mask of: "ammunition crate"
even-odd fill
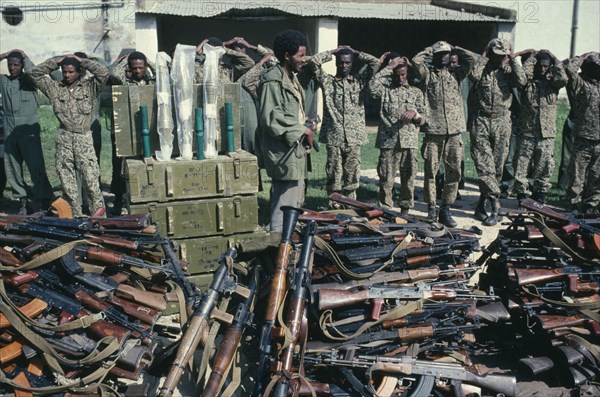
[[[126,159],[124,173],[130,203],[161,202],[175,200],[211,197],[228,197],[241,194],[253,194],[258,192],[258,166],[256,156],[241,150],[227,155],[220,155],[215,158],[203,160],[188,160],[180,161],[176,160],[161,162],[150,160]]]
[[[238,234],[230,236],[219,236],[199,238],[183,239],[175,239],[179,249],[179,257],[188,261],[188,273],[192,275],[203,273],[215,272],[219,265],[218,261],[221,256],[227,249],[232,247],[238,249],[238,256],[250,253],[257,253],[271,246],[276,248],[280,239],[280,234],[268,234],[264,229],[259,227],[254,231],[250,233]]]
[[[216,235],[228,235],[254,231],[258,226],[258,204],[256,195],[236,197],[188,201],[177,201],[162,203],[129,204],[128,209],[129,214],[142,213],[150,213],[154,222],[157,226],[160,234],[167,237],[185,238],[190,237],[198,237]]]
[[[145,105],[148,110],[148,122],[150,130],[151,154],[160,149],[160,142],[157,130],[157,110],[156,87],[152,85],[146,86],[133,86],[112,86],[113,112],[113,131],[115,135],[116,154],[120,157],[134,157],[143,155],[141,132],[140,106]],[[234,146],[237,151],[241,148],[240,108],[240,85],[236,83],[219,84],[220,90],[218,94],[219,123],[217,123],[217,146],[219,153],[227,153],[226,130],[226,123],[224,103],[233,103],[234,139]],[[203,85],[194,85],[194,90],[192,109],[203,106]],[[174,127],[173,157],[179,153],[176,130]],[[193,148],[196,149],[195,135],[193,131],[194,139]],[[175,112],[172,113],[176,124]],[[192,113],[192,121],[195,115]]]

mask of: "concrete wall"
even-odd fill
[[[542,49],[548,49],[561,59],[568,58],[570,49],[573,0],[547,0],[543,1],[517,0],[462,0],[476,3],[513,9],[517,12],[517,20],[514,33],[514,45],[517,50],[529,48]],[[600,2],[596,0],[579,0],[579,28],[577,32],[577,43],[575,53],[580,54],[591,51],[600,51]]]
[[[0,16],[0,53],[16,48],[24,50],[35,63],[39,63],[52,56],[81,51],[93,56],[111,61],[118,57],[122,48],[135,48],[135,0],[121,1],[111,0],[112,6],[107,11],[106,15],[102,13],[100,0],[88,0],[70,3],[46,0],[26,1],[1,1],[0,6],[3,10],[12,6],[21,8],[23,15],[23,21],[15,27],[9,24]],[[6,73],[6,62],[1,62],[0,73]],[[105,38],[105,28],[109,30]],[[105,15],[108,22],[103,23]]]

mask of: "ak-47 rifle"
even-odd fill
[[[199,345],[203,335],[208,327],[208,322],[211,317],[220,319],[225,322],[230,323],[234,320],[229,314],[220,312],[216,307],[223,295],[235,293],[246,298],[250,295],[250,291],[246,288],[239,285],[230,278],[228,266],[228,261],[236,257],[236,249],[230,248],[224,253],[220,259],[220,265],[214,274],[213,280],[209,288],[195,309],[192,316],[188,321],[187,328],[182,338],[175,358],[164,383],[158,394],[161,397],[170,397],[178,384],[181,377],[193,354]]]
[[[457,293],[454,289],[448,288],[442,288],[436,289],[426,284],[421,284],[416,286],[372,286],[365,290],[351,291],[332,290],[322,289],[318,290],[318,306],[319,310],[328,310],[365,302],[371,300],[372,302],[372,319],[379,319],[384,299],[414,300],[417,299],[434,299],[447,300],[462,299],[495,300],[499,298],[494,295],[481,295]]]
[[[445,270],[441,270],[438,266],[419,269],[412,269],[400,272],[383,272],[377,273],[367,279],[361,280],[352,280],[342,283],[336,282],[312,284],[310,288],[314,296],[319,289],[326,289],[330,290],[335,289],[339,290],[362,289],[378,284],[382,284],[410,282],[414,282],[428,280],[436,280],[440,278],[458,276],[473,273],[480,269],[480,267],[452,268]]]
[[[472,384],[508,396],[516,396],[517,392],[516,380],[514,376],[488,374],[483,376],[478,375],[469,371],[460,364],[454,363],[445,363],[419,360],[410,356],[391,357],[383,356],[364,356],[360,355],[348,360],[337,358],[336,353],[332,351],[329,356],[323,356],[316,358],[319,362],[334,366],[341,366],[366,369],[365,375],[368,384],[367,388],[373,391],[370,385],[373,372],[384,372],[388,374],[407,375],[420,375],[423,379],[418,384],[416,389],[411,392],[410,396],[416,397],[429,395],[434,386],[436,379],[448,379]]]
[[[528,269],[514,268],[515,277],[519,286],[524,286],[532,284],[535,285],[566,278],[568,279],[568,290],[574,293],[598,293],[600,289],[597,281],[600,280],[600,270],[595,270],[588,272],[583,271],[579,266],[570,265],[565,267],[546,270],[544,269]],[[583,277],[591,278],[593,281],[585,283],[578,281]]]
[[[286,291],[287,275],[290,257],[293,250],[292,241],[292,236],[298,220],[299,215],[303,212],[301,209],[288,206],[280,207],[283,212],[283,224],[280,242],[275,265],[275,273],[272,281],[259,342],[260,358],[256,382],[253,395],[258,396],[262,395],[263,389],[263,383],[270,372],[271,363],[274,362],[272,334],[277,314],[282,303]]]
[[[277,371],[285,374],[291,372],[294,354],[296,349],[300,342],[301,327],[306,316],[305,304],[309,297],[310,271],[313,253],[314,243],[314,238],[316,230],[316,222],[312,221],[305,225],[303,243],[299,261],[293,277],[294,282],[290,289],[290,297],[287,308],[285,320],[285,324],[289,331],[290,338],[288,345],[280,354],[277,367]],[[287,397],[291,385],[290,381],[286,376],[282,376],[276,385],[272,395],[275,397]]]
[[[251,324],[253,316],[252,307],[256,290],[256,286],[258,277],[258,267],[256,267],[254,272],[250,277],[247,287],[250,292],[249,297],[239,304],[233,322],[226,330],[222,341],[217,352],[214,357],[214,363],[212,371],[208,379],[202,392],[201,396],[206,397],[213,397],[217,396],[222,385],[222,381],[233,360],[245,328]]]
[[[532,199],[528,198],[520,202],[521,206],[529,210],[540,214],[548,218],[566,223],[561,229],[566,233],[573,233],[580,229],[588,233],[595,234],[600,234],[600,229],[597,228],[588,223],[583,220],[576,217],[572,214],[567,214],[556,211],[551,208]]]
[[[374,205],[370,205],[351,198],[338,193],[332,193],[329,197],[330,200],[346,205],[365,211],[378,210],[382,212],[382,217],[394,222],[398,219],[403,219],[410,222],[419,222],[429,224],[433,222],[426,218],[403,214],[385,207]]]

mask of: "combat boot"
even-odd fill
[[[27,198],[20,198],[20,207],[18,213],[18,215],[28,215],[29,203]]]
[[[483,225],[488,226],[493,226],[497,224],[499,220],[498,215],[498,210],[499,204],[498,199],[494,198],[490,198],[491,206],[491,211],[489,216],[483,221]]]
[[[443,224],[448,227],[453,228],[457,226],[457,222],[453,219],[451,215],[450,206],[448,205],[442,205],[440,209],[439,216],[439,222]]]
[[[533,199],[541,204],[545,204],[546,202],[546,196],[544,192],[536,192],[532,195],[532,199]]]
[[[488,215],[486,211],[485,204],[486,206],[486,197],[482,194],[480,194],[479,200],[476,207],[475,212],[475,218],[478,220],[483,222],[487,219]]]
[[[408,215],[409,213],[409,208],[401,207],[401,209],[400,214],[403,215]]]
[[[437,221],[437,211],[435,203],[434,205],[428,205],[428,209],[427,218],[433,221]]]

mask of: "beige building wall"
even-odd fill
[[[1,1],[0,6],[3,10],[10,6],[19,7],[23,13],[23,21],[15,26],[10,25],[4,18],[0,16],[0,53],[17,48],[24,50],[35,64],[40,63],[53,56],[81,51],[104,60],[106,56],[112,62],[117,58],[123,48],[135,48],[135,0],[118,1],[110,0],[112,5],[107,11],[108,21],[104,24],[100,0],[87,0],[83,2],[65,2],[45,0],[34,1]],[[6,62],[0,62],[0,73],[6,73]]]
[[[573,0],[494,0],[490,1],[474,0],[462,0],[485,5],[494,6],[512,9],[517,12],[517,21],[514,31],[514,45],[517,50],[530,48],[539,49],[548,49],[561,59],[567,58],[570,53]],[[600,1],[594,0],[579,0],[579,18],[575,54],[580,54],[591,51],[600,51]]]

